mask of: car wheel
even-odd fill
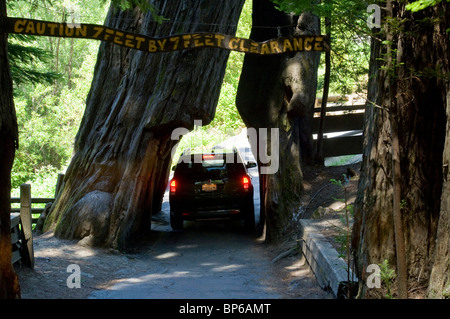
[[[253,200],[249,202],[244,209],[244,225],[245,229],[249,231],[253,231],[255,228],[255,224],[254,205]]]
[[[171,226],[173,230],[183,230],[183,220],[179,217],[177,217],[172,211],[170,215],[170,220]]]

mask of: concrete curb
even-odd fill
[[[335,297],[337,298],[342,284],[348,282],[347,271],[347,264],[343,259],[339,257],[338,253],[328,241],[320,233],[319,228],[314,225],[316,220],[300,219],[300,233],[302,240],[301,246],[303,254],[315,275],[320,286],[324,289],[331,289]],[[354,278],[352,273],[350,268],[350,278]]]

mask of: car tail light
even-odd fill
[[[175,180],[172,180],[170,183],[170,191],[171,193],[175,193],[176,191],[176,184],[177,184]]]
[[[248,176],[244,176],[242,181],[243,183],[243,188],[245,189],[249,189],[250,183],[250,178]]]
[[[215,157],[215,155],[211,154],[203,154],[202,159],[205,160],[213,160]]]

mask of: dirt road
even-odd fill
[[[17,268],[21,285],[23,298],[81,298],[104,299],[122,298],[161,299],[251,299],[332,298],[329,294],[318,287],[314,277],[300,255],[288,257],[273,264],[272,259],[280,253],[279,247],[270,247],[258,240],[256,236],[243,231],[243,226],[237,222],[225,221],[208,222],[185,223],[186,230],[179,232],[160,230],[154,231],[152,240],[142,244],[136,253],[122,254],[114,251],[82,246],[75,241],[61,240],[54,237],[49,233],[35,238],[35,249],[36,265],[33,271],[26,268]],[[81,288],[68,288],[67,280],[73,273],[68,271],[68,266],[74,264],[80,267]],[[160,228],[169,227],[159,223]]]
[[[258,238],[256,233],[244,232],[242,222],[218,221],[185,222],[185,231],[172,231],[169,225],[169,213],[168,192],[165,194],[161,212],[152,218],[152,239],[141,242],[134,253],[124,254],[115,251],[83,246],[75,241],[56,239],[51,232],[34,238],[34,246],[36,262],[34,271],[24,268],[17,269],[21,285],[23,298],[81,298],[104,299],[116,298],[199,299],[275,299],[312,298],[316,299],[333,298],[330,294],[320,288],[301,254],[284,258],[274,264],[272,260],[284,251],[295,245],[295,240],[286,242],[283,246],[272,247],[265,244]],[[255,221],[259,223],[259,198],[257,169],[250,169],[255,189]],[[68,272],[69,265],[75,265],[79,267],[80,288],[68,288],[68,278],[76,273]],[[252,155],[247,142],[239,145],[245,156],[251,159]]]
[[[232,298],[245,299],[260,299],[287,298],[284,285],[290,285],[279,278],[279,274],[271,261],[270,255],[266,247],[253,236],[242,231],[242,227],[239,223],[215,222],[185,223],[187,230],[180,232],[159,232],[157,241],[152,244],[144,255],[148,261],[148,269],[129,278],[124,279],[106,290],[96,291],[91,294],[89,298],[124,298],[203,299],[215,298],[222,299]],[[307,286],[311,287],[314,280],[309,275],[309,270],[303,269],[311,283]],[[294,292],[292,288],[291,292],[301,297],[299,291]],[[319,289],[315,292],[318,296],[323,292]]]

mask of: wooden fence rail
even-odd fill
[[[32,215],[40,215],[45,209],[45,207],[33,208],[33,204],[47,204],[55,202],[55,198],[32,198],[31,195],[31,185],[27,184],[22,184],[20,187],[20,198],[15,197],[11,198],[11,204],[20,204],[20,208],[12,207],[10,216],[11,224],[12,259],[13,264],[19,261],[32,268],[34,267],[33,232],[33,224],[37,223],[39,218]],[[64,174],[59,174],[57,180],[55,193],[55,197],[63,187]]]
[[[33,207],[34,204],[42,204],[53,203],[55,199],[56,198],[31,198],[31,205],[32,223],[35,224],[39,218],[32,215],[37,215],[42,213],[44,211],[45,207]],[[21,198],[19,197],[14,197],[10,199],[12,204],[16,203],[21,203]],[[11,208],[11,213],[16,213],[20,212],[20,208],[14,207]]]
[[[330,157],[347,155],[362,154],[363,142],[362,132],[364,124],[364,119],[365,105],[327,105],[324,126],[323,153],[324,157]],[[318,115],[313,118],[313,134],[317,134],[319,129],[320,118]],[[320,113],[320,108],[315,108],[313,113],[317,114]]]

